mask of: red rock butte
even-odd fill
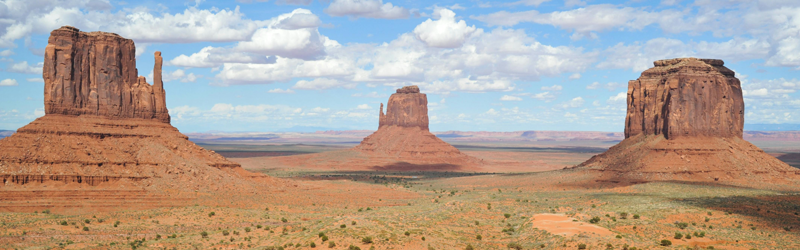
[[[43,73],[46,115],[17,130],[13,135],[0,140],[0,201],[0,211],[18,211],[87,205],[69,201],[77,194],[83,195],[82,199],[94,198],[111,202],[94,205],[116,207],[128,200],[134,202],[133,206],[151,206],[181,202],[181,193],[191,194],[197,191],[232,190],[243,185],[242,179],[260,179],[264,176],[251,173],[216,153],[197,146],[170,124],[161,77],[162,58],[159,52],[155,52],[154,85],[147,84],[144,77],[137,77],[134,42],[112,33],[98,32],[86,33],[72,27],[65,26],[52,32],[45,53]],[[166,195],[167,190],[171,190],[169,199],[127,199],[137,197]],[[120,199],[111,198],[115,193],[129,198]],[[37,200],[37,196],[50,197]]]
[[[604,153],[595,156],[578,166],[579,169],[589,170],[597,175],[595,179],[602,182],[638,182],[661,181],[712,182],[746,186],[753,186],[766,181],[773,185],[799,185],[800,171],[769,155],[757,147],[742,139],[744,119],[744,104],[740,83],[733,71],[725,67],[722,60],[685,58],[655,61],[654,67],[643,72],[639,79],[630,81],[627,94],[627,113],[625,125],[625,139]]]
[[[357,146],[351,149],[367,155],[371,158],[383,159],[390,162],[398,162],[403,164],[420,165],[428,165],[431,167],[416,168],[412,170],[440,170],[430,164],[442,164],[453,167],[451,170],[465,166],[480,165],[480,160],[462,153],[457,149],[429,132],[429,122],[427,108],[427,96],[419,90],[418,86],[406,86],[398,90],[390,96],[385,115],[383,111],[383,104],[381,104],[378,130],[366,138]],[[395,170],[403,170],[403,166],[396,166]]]

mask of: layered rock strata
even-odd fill
[[[457,149],[429,132],[429,123],[427,109],[427,96],[419,90],[418,86],[407,86],[400,89],[390,96],[385,115],[383,111],[383,105],[381,103],[379,127],[377,131],[365,138],[353,150],[364,153],[372,157],[383,158],[393,161],[399,161],[412,163],[437,164],[470,165],[480,164],[480,160],[463,154]]]
[[[577,167],[595,172],[599,176],[593,177],[599,181],[626,182],[670,181],[715,182],[748,186],[764,182],[798,185],[800,171],[769,155],[757,147],[742,139],[744,118],[744,105],[740,83],[733,71],[723,66],[722,60],[686,58],[655,61],[653,68],[644,71],[639,79],[629,82],[625,131],[625,139],[604,153],[595,156]]]
[[[710,137],[742,137],[744,120],[744,103],[740,84],[733,71],[725,67],[722,60],[687,58],[672,59],[655,61],[655,66],[643,72],[640,78],[629,82],[627,96],[627,111],[625,131],[626,138],[639,134],[660,135],[670,139],[682,136],[693,137],[701,136]]]
[[[160,52],[155,52],[154,85],[147,84],[144,77],[136,77],[134,42],[114,34],[101,32],[85,33],[71,27],[63,27],[52,32],[45,56],[44,77],[46,115],[17,130],[13,135],[0,140],[0,190],[0,201],[13,192],[33,192],[32,195],[43,195],[44,191],[85,190],[135,190],[160,193],[172,190],[171,194],[195,192],[199,190],[233,190],[246,185],[242,180],[259,179],[265,176],[244,171],[237,163],[229,161],[215,152],[199,147],[169,124],[170,119],[165,103],[165,94],[161,77],[162,58]],[[0,212],[17,205],[0,202]]]
[[[166,108],[165,93],[161,79],[161,71],[162,59],[159,52],[155,52],[156,61],[154,71],[154,85],[147,84],[144,77],[137,77],[134,42],[113,33],[99,32],[82,32],[73,27],[65,26],[51,32],[45,52],[43,75],[45,83],[45,114],[82,115],[93,115],[116,118],[133,118],[154,119],[169,124],[170,118]]]
[[[391,95],[386,107],[386,115],[383,111],[383,103],[380,107],[379,128],[387,126],[412,127],[417,127],[428,132],[429,126],[427,103],[427,98],[426,94],[421,93],[417,86],[413,85],[397,89],[396,93]]]

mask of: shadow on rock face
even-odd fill
[[[452,164],[415,164],[404,162],[397,162],[382,166],[375,166],[369,168],[377,171],[454,171],[461,170],[461,166]]]

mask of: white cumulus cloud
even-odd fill
[[[453,48],[460,47],[470,35],[476,31],[475,26],[467,26],[466,22],[463,20],[456,22],[455,17],[455,13],[451,10],[442,8],[438,10],[438,15],[441,17],[436,21],[429,19],[418,25],[413,31],[416,37],[429,46],[441,48]]]
[[[0,86],[17,86],[18,84],[18,82],[14,79],[5,79],[1,81],[0,82]]]

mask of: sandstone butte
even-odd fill
[[[386,113],[383,112],[383,103],[380,107],[379,126],[377,131],[363,139],[361,143],[351,150],[362,153],[373,159],[382,159],[388,162],[396,162],[388,169],[402,170],[410,167],[414,170],[439,170],[438,167],[444,167],[452,170],[467,166],[472,166],[482,164],[479,159],[463,154],[457,149],[429,132],[429,124],[426,94],[420,92],[418,86],[404,86],[391,95],[386,106]],[[419,167],[411,167],[415,165]]]
[[[576,167],[596,173],[596,179],[601,182],[620,182],[631,183],[659,181],[711,182],[748,186],[756,186],[763,183],[775,186],[800,184],[800,171],[769,155],[757,147],[742,139],[744,119],[744,103],[740,83],[733,71],[725,67],[722,60],[687,58],[654,61],[654,67],[644,71],[637,80],[629,81],[627,96],[627,112],[625,124],[625,139],[604,153],[595,156]]]
[[[134,42],[112,33],[100,32],[82,32],[75,28],[65,26],[51,32],[45,52],[43,72],[46,115],[17,130],[13,135],[0,140],[0,201],[0,211],[24,211],[39,207],[84,206],[68,200],[78,197],[82,199],[93,198],[111,200],[135,200],[137,205],[145,207],[166,202],[179,202],[183,194],[199,191],[234,191],[240,188],[247,188],[251,182],[267,182],[266,176],[251,173],[216,153],[197,146],[170,124],[161,77],[162,58],[160,52],[155,52],[154,84],[150,86],[142,76],[137,77]],[[154,199],[136,200],[149,195],[173,197],[165,200]],[[38,195],[51,198],[36,200],[31,197]],[[52,199],[66,201],[60,205]],[[120,205],[112,202],[108,206]]]

